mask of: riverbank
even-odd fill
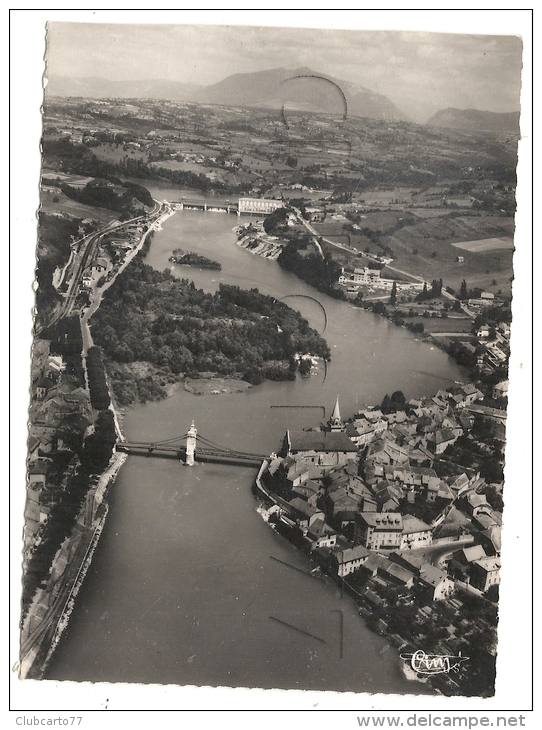
[[[265,232],[262,221],[252,222],[244,226],[236,226],[233,230],[237,237],[237,245],[251,253],[271,260],[277,260],[286,244],[283,240],[275,236],[270,235]]]
[[[473,327],[476,320],[484,317],[489,301],[493,314],[489,313],[486,320],[496,331],[501,321],[510,322],[505,310],[510,306],[506,300],[492,297],[473,312],[459,299],[447,290],[442,290],[442,282],[434,282],[431,291],[419,276],[388,267],[394,276],[412,277],[416,283],[401,283],[400,279],[386,279],[384,290],[378,287],[379,277],[371,286],[363,287],[356,285],[352,291],[338,283],[344,270],[328,253],[317,256],[307,252],[307,246],[293,239],[289,240],[287,231],[282,238],[266,234],[262,221],[234,228],[239,246],[263,258],[274,260],[282,267],[318,291],[386,318],[390,323],[408,330],[418,335],[420,339],[443,351],[459,365],[468,369],[470,376],[474,378],[482,373],[490,374],[497,369],[502,380],[506,377],[503,364],[509,350],[509,337],[503,336],[496,351],[493,343],[480,340],[473,344]],[[430,296],[420,297],[426,290]]]
[[[89,493],[72,531],[64,541],[53,562],[47,584],[38,590],[31,603],[21,627],[21,644],[19,666],[20,679],[38,679],[42,678],[67,627],[78,595],[91,564],[103,530],[109,510],[107,496],[127,458],[127,454],[114,451],[106,469],[96,480]],[[122,413],[116,408],[113,399],[109,408],[113,413],[118,440],[124,440],[122,429]]]
[[[270,461],[264,460],[261,465],[254,482],[253,492],[260,505],[255,509],[264,522],[273,530],[287,539],[297,548],[308,554],[315,567],[311,574],[317,575],[320,570],[334,580],[341,590],[346,592],[353,600],[358,610],[359,616],[368,629],[389,641],[382,651],[386,651],[391,645],[397,653],[409,645],[406,639],[390,632],[387,632],[370,625],[366,619],[371,615],[371,611],[364,605],[362,595],[348,582],[347,578],[342,578],[328,571],[322,560],[318,560],[305,541],[299,541],[299,534],[294,538],[292,530],[295,529],[295,523],[287,517],[283,519],[281,516],[285,510],[291,511],[291,506],[284,500],[267,489],[262,482],[262,476],[268,468]],[[398,666],[405,679],[412,682],[420,682],[431,686],[429,680],[420,676],[405,662],[398,655]],[[440,693],[438,689],[432,687],[436,693]]]
[[[187,391],[196,395],[206,395],[210,394],[215,395],[226,393],[241,393],[245,392],[253,387],[250,383],[233,378],[207,377],[203,377],[200,379],[194,379],[188,378],[183,380],[178,384]]]
[[[54,557],[45,583],[40,586],[33,597],[21,623],[21,637],[19,661],[19,677],[38,679],[42,677],[67,626],[78,594],[90,566],[104,526],[108,512],[107,495],[127,457],[114,451],[105,470],[100,474],[92,476],[88,492],[71,531],[63,541]],[[152,232],[160,229],[160,223],[174,213],[167,205],[162,206],[151,215],[148,228],[142,232],[139,241],[127,254],[108,281],[93,290],[93,299],[80,319],[84,355],[93,343],[88,321],[101,305],[103,294],[143,248]],[[116,436],[120,440],[124,439],[121,426],[123,414],[111,398],[109,409],[113,414]]]

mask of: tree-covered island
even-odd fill
[[[255,385],[266,380],[293,380],[303,360],[299,357],[307,354],[330,360],[330,351],[326,342],[299,313],[271,297],[262,295],[257,289],[243,290],[238,287],[221,284],[216,294],[206,293],[187,280],[178,280],[168,271],[160,273],[136,258],[108,290],[99,309],[93,317],[93,338],[105,356],[112,388],[117,402],[121,405],[166,397],[166,385],[180,381],[183,377],[214,376],[239,378]]]
[[[187,252],[180,248],[174,250],[169,258],[169,261],[178,265],[191,266],[205,269],[220,270],[222,268],[220,263],[191,251]]]

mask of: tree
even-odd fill
[[[395,307],[397,295],[397,285],[395,281],[394,281],[392,286],[390,298],[390,304]]]

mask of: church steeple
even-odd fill
[[[337,394],[337,400],[333,412],[329,421],[329,426],[330,424],[331,431],[341,431],[343,428],[343,423],[341,417],[339,403],[339,397]]]

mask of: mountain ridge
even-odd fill
[[[171,81],[163,79],[114,81],[98,77],[51,76],[47,78],[46,96],[132,99],[155,99],[236,107],[279,109],[284,116],[294,111],[330,114],[344,118],[348,116],[365,117],[387,121],[411,121],[389,98],[355,83],[338,79],[305,66],[294,69],[280,67],[253,72],[231,74],[215,84],[205,86],[186,82]],[[489,131],[519,134],[519,112],[492,112],[475,109],[460,109],[449,107],[436,112],[425,124],[429,126],[444,127],[468,131]]]
[[[386,97],[357,84],[335,78],[303,66],[296,69],[277,68],[254,72],[231,74],[215,84],[207,86],[158,79],[141,81],[131,80],[113,81],[97,77],[76,78],[67,76],[49,76],[46,88],[46,96],[94,98],[150,98],[238,107],[281,109],[297,109],[315,112],[366,117],[387,120],[408,120],[407,116]]]
[[[285,108],[324,113],[338,114],[344,117],[348,115],[379,119],[408,121],[408,117],[386,97],[376,93],[358,84],[338,79],[330,75],[302,66],[295,69],[286,69],[281,67],[254,72],[233,74],[214,84],[203,88],[197,95],[196,100],[201,103],[268,108]]]
[[[429,126],[445,127],[470,131],[484,131],[505,132],[519,134],[520,130],[519,125],[520,112],[493,112],[475,109],[459,109],[450,107],[439,111],[432,116],[426,123]]]
[[[84,77],[80,78],[65,76],[47,76],[46,96],[94,98],[117,98],[121,99],[140,98],[152,98],[176,101],[191,101],[193,97],[202,87],[196,84],[159,79],[153,80],[127,80],[117,81],[105,79],[101,77]]]

